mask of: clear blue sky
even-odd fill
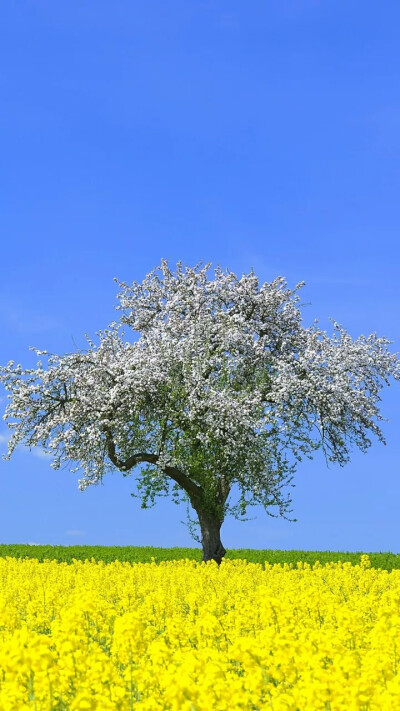
[[[399,5],[398,1],[332,0],[180,0],[112,0],[28,0],[1,4],[0,17],[1,110],[0,115],[1,197],[0,362],[34,363],[30,345],[62,353],[84,345],[84,332],[92,334],[116,318],[114,278],[139,281],[162,257],[192,265],[202,259],[240,273],[253,267],[263,281],[283,274],[291,286],[304,279],[305,322],[318,318],[324,328],[333,316],[355,336],[375,331],[392,339],[399,351],[400,102]],[[395,384],[383,393],[382,412],[391,422],[384,426],[388,446],[375,443],[366,456],[356,451],[349,466],[327,468],[321,456],[299,466],[293,491],[295,524],[268,517],[261,508],[255,520],[243,523],[228,519],[222,530],[225,547],[400,551],[399,499],[400,421],[400,385]],[[47,459],[22,448],[10,462],[0,461],[0,541],[60,544],[195,545],[182,523],[186,511],[163,499],[149,512],[129,496],[133,482],[117,473],[106,477],[104,484],[79,493],[76,474],[52,470]],[[5,451],[6,426],[0,422],[0,446]]]

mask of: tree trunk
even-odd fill
[[[197,514],[199,519],[203,552],[203,561],[215,560],[219,566],[226,552],[220,538],[220,530],[223,522],[217,517],[198,509]]]

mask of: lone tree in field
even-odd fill
[[[180,262],[174,274],[165,260],[140,283],[119,283],[121,320],[98,334],[98,345],[88,338],[88,350],[60,356],[33,349],[40,356],[47,356],[47,367],[39,361],[36,369],[23,369],[12,361],[0,370],[0,379],[11,394],[4,418],[12,430],[7,460],[19,443],[42,447],[53,456],[52,466],[72,465],[72,472],[84,471],[79,488],[98,483],[107,472],[116,468],[126,475],[141,463],[147,465],[138,471],[137,486],[145,508],[156,496],[172,494],[175,501],[185,501],[193,507],[200,525],[203,559],[220,562],[225,553],[219,534],[225,515],[244,516],[248,505],[262,504],[268,514],[274,505],[282,516],[290,512],[290,497],[281,490],[290,483],[298,461],[322,447],[328,461],[346,464],[353,444],[365,452],[370,445],[369,433],[384,441],[380,427],[379,392],[390,376],[400,378],[399,361],[388,349],[389,340],[374,335],[353,339],[335,322],[331,338],[316,326],[302,327],[298,291],[303,283],[290,290],[282,277],[261,285],[253,272],[240,278],[227,270],[215,269],[214,278],[208,278],[210,265],[183,268]],[[236,484],[241,497],[234,506],[230,501],[231,489]],[[124,341],[124,326],[139,334],[129,342]]]

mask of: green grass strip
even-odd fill
[[[146,563],[154,559],[155,562],[184,559],[201,560],[201,550],[197,548],[162,548],[145,546],[141,547],[129,546],[60,546],[16,544],[0,544],[0,557],[34,558],[40,561],[47,559],[70,563],[73,559],[82,560],[89,560],[93,559],[106,562],[119,561],[135,563]],[[253,563],[288,563],[306,562],[311,565],[318,560],[322,565],[328,562],[348,561],[355,565],[360,563],[360,557],[364,552],[311,551],[291,550],[279,550],[236,549],[227,551],[226,559],[243,559]],[[369,553],[372,567],[388,570],[400,569],[400,554],[394,554],[389,552]]]

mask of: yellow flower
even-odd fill
[[[80,562],[70,564],[0,558],[0,710],[8,711],[61,709],[67,711],[213,711],[247,711],[266,708],[275,711],[342,711],[388,711],[395,708],[400,694],[400,571],[389,572],[371,568],[368,556],[363,556],[358,566],[345,563],[260,566],[242,561],[224,561],[220,567],[187,561],[143,564]]]

